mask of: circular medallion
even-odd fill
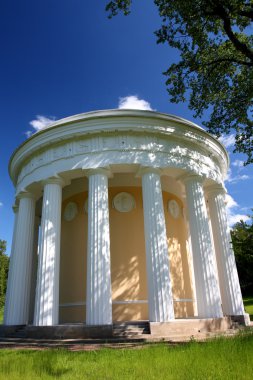
[[[120,212],[128,212],[132,211],[135,206],[135,201],[134,197],[130,194],[125,192],[121,192],[116,195],[113,200],[113,205],[116,210]]]
[[[72,221],[76,216],[78,212],[77,204],[73,202],[69,202],[66,206],[64,210],[64,220],[68,221]]]
[[[180,209],[178,204],[176,200],[170,200],[168,203],[168,210],[172,216],[172,217],[176,219],[178,218],[180,213]]]

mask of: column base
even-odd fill
[[[250,317],[248,313],[246,313],[242,315],[231,315],[230,317],[232,321],[237,323],[243,326],[250,326]]]
[[[168,322],[150,322],[150,331],[151,335],[158,336],[187,336],[196,336],[196,337],[200,334],[220,332],[224,332],[234,327],[235,321],[230,317],[224,317],[220,318],[200,318],[178,319],[172,320]]]
[[[65,325],[45,326],[22,325],[8,326],[4,325],[0,326],[0,337],[19,337],[20,330],[22,332],[22,339],[63,339],[104,339],[109,338],[113,336],[113,325],[87,326],[84,324],[63,324]]]

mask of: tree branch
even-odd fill
[[[238,12],[239,15],[249,18],[252,20],[253,20],[253,9],[252,9],[248,11],[244,10]]]
[[[214,60],[210,62],[205,63],[201,63],[202,65],[207,66],[218,64],[224,62],[235,63],[251,67],[252,65],[253,67],[253,62],[249,62],[236,59],[231,58],[222,58],[220,59]]]
[[[231,21],[226,11],[222,5],[218,4],[215,8],[216,15],[220,17],[223,21],[223,23],[224,29],[228,37],[237,50],[238,50],[251,60],[253,63],[253,51],[244,43],[239,40],[234,33],[231,26]]]

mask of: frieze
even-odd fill
[[[82,140],[78,142],[76,142],[74,143],[75,151],[75,153],[79,154],[86,153],[90,151],[90,144],[89,140],[85,139],[86,140]]]
[[[65,144],[65,145],[57,147],[58,148],[53,149],[53,160],[56,160],[57,159],[66,157],[68,153],[67,150],[67,144]]]
[[[34,156],[23,167],[18,178],[18,182],[21,182],[24,177],[30,174],[36,169],[55,161],[85,154],[99,153],[109,151],[131,152],[141,151],[148,152],[152,154],[163,153],[169,155],[168,160],[168,164],[173,162],[174,165],[180,167],[194,166],[201,171],[201,167],[206,166],[208,170],[214,170],[217,172],[217,168],[209,157],[198,152],[196,148],[194,149],[189,148],[186,143],[181,147],[179,141],[172,141],[165,137],[163,138],[152,135],[145,136],[142,134],[129,133],[119,134],[113,134],[105,134],[101,136],[91,136],[90,138],[82,139],[77,141],[67,142],[49,149]]]

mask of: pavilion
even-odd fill
[[[87,326],[105,326],[121,321],[147,321],[160,324],[172,323],[184,319],[220,319],[230,317],[247,324],[227,220],[224,196],[226,192],[224,182],[229,163],[228,155],[223,145],[199,126],[177,116],[142,110],[106,110],[84,113],[59,120],[28,138],[12,155],[9,166],[10,175],[16,190],[14,207],[15,221],[4,320],[5,325],[56,326],[62,324],[83,323]]]

